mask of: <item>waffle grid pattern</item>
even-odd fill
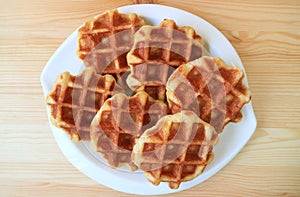
[[[164,100],[165,96],[165,85],[169,77],[176,67],[191,60],[193,60],[202,56],[203,49],[202,44],[203,42],[201,37],[195,33],[194,29],[190,27],[178,27],[173,20],[164,20],[158,27],[146,26],[141,27],[136,33],[134,37],[134,45],[127,56],[128,63],[131,69],[131,74],[127,77],[127,82],[132,90],[139,91],[143,90],[149,93],[153,98],[157,99]],[[156,91],[148,91],[148,89],[156,89]],[[155,94],[152,92],[158,92]]]
[[[192,110],[200,116],[200,118],[214,126],[216,130],[220,133],[226,124],[231,121],[234,122],[238,121],[242,116],[240,110],[245,103],[249,102],[250,98],[249,91],[243,83],[243,73],[240,68],[228,66],[219,58],[207,57],[206,56],[181,66],[177,69],[169,79],[167,86],[167,99],[171,107],[172,113],[176,113],[184,109]]]
[[[68,72],[63,73],[58,77],[53,90],[46,99],[51,111],[51,118],[53,123],[67,132],[72,140],[76,141],[81,140],[90,140],[90,124],[93,118],[106,99],[112,96],[115,88],[117,88],[115,80],[111,75],[107,75],[101,76],[97,74],[93,68],[84,70],[79,76],[73,76]]]
[[[161,182],[169,182],[170,188],[174,189],[178,188],[181,182],[190,180],[202,173],[208,163],[212,160],[213,156],[212,149],[217,141],[218,136],[214,129],[206,123],[199,119],[196,114],[190,111],[183,111],[174,115],[169,115],[162,118],[156,126],[148,130],[138,140],[133,152],[133,159],[140,167],[144,172],[145,176],[155,185],[157,185]]]
[[[92,133],[92,142],[96,148],[96,150],[102,153],[112,167],[117,167],[121,164],[128,163],[132,170],[137,170],[131,159],[131,152],[135,143],[135,140],[148,128],[153,127],[160,118],[166,114],[167,110],[167,105],[160,101],[152,100],[146,92],[140,92],[131,97],[128,97],[121,93],[114,96],[106,101],[99,112],[98,112],[91,125]]]
[[[140,26],[144,24],[144,21],[135,14],[122,14],[115,10],[110,10],[100,15],[94,19],[88,22],[82,27],[78,31],[78,48],[77,52],[79,57],[83,60],[86,66],[92,66],[96,68],[97,73],[102,74],[110,74],[114,76],[117,81],[122,76],[126,72],[130,70],[129,66],[127,64],[126,56],[128,51],[131,49],[133,41],[133,36],[136,31]]]

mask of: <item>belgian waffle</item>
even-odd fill
[[[203,172],[206,166],[213,158],[213,154],[212,150],[218,139],[218,135],[212,126],[201,120],[193,111],[182,111],[176,114],[164,116],[159,120],[155,126],[145,131],[143,135],[137,140],[132,153],[132,158],[135,164],[140,167],[140,169],[144,171],[144,174],[149,181],[155,185],[157,185],[161,182],[168,182],[170,188],[177,189],[181,182],[188,181],[193,179]]]
[[[64,130],[70,137],[73,141],[84,140],[90,140],[90,124],[97,111],[98,111],[106,99],[112,96],[114,91],[120,91],[119,87],[117,86],[114,78],[110,75],[99,76],[92,67],[83,71],[80,75],[74,76],[67,72],[60,74],[55,83],[53,90],[47,96],[46,100],[51,112],[51,120],[54,125]]]
[[[151,99],[147,93],[143,92],[139,92],[133,96],[129,97],[122,93],[116,94],[105,102],[93,120],[91,126],[91,141],[96,150],[101,153],[108,162],[109,165],[115,168],[128,163],[132,170],[137,170],[131,159],[131,152],[136,139],[148,128],[152,127],[159,119],[167,113],[167,108],[166,104],[160,101]]]
[[[119,13],[117,9],[107,11],[93,19],[85,23],[78,31],[77,53],[80,59],[84,60],[85,65],[95,67],[98,74],[110,74],[114,76],[117,81],[124,73],[130,70],[126,58],[127,52],[131,49],[133,42],[133,36],[137,29],[144,24],[144,20],[139,17],[135,14],[127,14]]]
[[[228,122],[236,122],[240,120],[242,116],[240,110],[244,104],[250,101],[250,92],[243,82],[244,74],[240,68],[226,65],[223,60],[215,57],[209,57],[205,56],[201,58],[180,66],[170,77],[166,87],[167,91],[166,94],[172,113],[176,113],[181,110],[186,109],[192,110],[198,114],[200,118],[214,126],[216,131],[220,133]]]
[[[159,26],[150,26],[146,25],[141,27],[134,35],[134,43],[132,49],[127,55],[127,59],[131,72],[127,78],[127,82],[130,88],[135,91],[145,90],[151,96],[156,99],[164,100],[165,96],[165,86],[168,78],[175,68],[184,63],[201,57],[203,53],[203,41],[201,36],[197,35],[195,31],[192,27],[184,26],[186,27],[178,27],[173,20],[163,20]]]

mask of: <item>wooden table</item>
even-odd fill
[[[235,158],[224,168],[214,176],[200,185],[171,196],[300,196],[300,1],[296,0],[281,1],[277,0],[213,0],[191,0],[187,1],[171,0],[156,0],[152,2],[184,9],[201,17],[217,27],[230,41],[238,52],[244,64],[252,93],[252,100],[258,123],[257,130],[249,142]],[[82,174],[67,161],[56,144],[47,119],[44,99],[39,79],[42,69],[57,47],[83,22],[105,10],[134,3],[128,0],[115,0],[111,1],[99,0],[79,0],[75,1],[67,0],[10,0],[1,2],[0,15],[0,150],[0,196],[116,196],[132,196],[112,190],[101,185]]]

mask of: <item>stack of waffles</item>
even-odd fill
[[[77,54],[84,63],[85,69],[77,75],[73,75],[68,72],[60,74],[46,100],[50,110],[50,115],[52,123],[66,132],[73,141],[90,141],[95,150],[100,153],[111,168],[119,168],[124,165],[129,167],[134,171],[140,169],[152,184],[157,185],[161,182],[167,182],[172,189],[178,188],[182,182],[189,181],[199,176],[213,159],[213,149],[226,125],[230,122],[238,122],[242,117],[241,108],[250,101],[250,93],[244,82],[244,73],[240,68],[226,65],[224,61],[217,57],[210,57],[203,46],[204,40],[193,28],[188,26],[180,27],[172,19],[165,19],[157,26],[146,25],[143,19],[139,15],[120,13],[116,10],[109,10],[85,23],[78,31]]]

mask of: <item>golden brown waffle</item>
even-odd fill
[[[78,31],[78,35],[77,54],[84,62],[86,66],[92,66],[96,68],[97,73],[102,74],[110,74],[114,76],[116,80],[119,80],[123,73],[129,71],[126,58],[127,52],[131,49],[133,42],[133,35],[138,28],[144,24],[144,21],[135,14],[123,14],[118,12],[117,9],[107,11],[93,19],[85,23]]]
[[[218,135],[212,126],[201,120],[193,111],[181,111],[179,113],[162,117],[155,126],[145,131],[143,135],[137,140],[132,153],[132,158],[135,164],[143,170],[146,177],[149,181],[155,185],[157,185],[161,182],[168,182],[170,188],[177,189],[181,182],[190,181],[202,173],[206,166],[213,158],[213,154],[212,150],[218,139]]]
[[[209,123],[220,133],[228,122],[236,122],[240,120],[242,116],[240,110],[244,104],[250,101],[250,92],[243,82],[244,74],[240,68],[226,65],[224,61],[218,58],[205,56],[201,58],[180,66],[170,77],[167,83],[166,90],[167,99],[171,108],[172,113],[176,113],[184,109],[192,110],[198,114],[200,118]]]
[[[105,75],[103,76],[96,74],[94,68],[87,68],[79,76],[74,76],[67,72],[60,74],[56,81],[53,89],[46,98],[47,103],[50,108],[51,120],[54,125],[64,130],[70,137],[73,141],[84,140],[90,140],[90,124],[96,113],[100,108],[106,99],[112,96],[112,95],[115,90],[120,91],[119,87],[117,86],[114,78],[110,75]]]
[[[135,96],[129,97],[122,93],[114,95],[114,96],[106,101],[101,108],[93,120],[91,126],[91,141],[96,150],[101,153],[108,162],[108,164],[114,168],[124,164],[129,164],[132,170],[137,170],[131,159],[131,152],[136,139],[148,128],[153,127],[159,119],[167,113],[167,108],[166,104],[160,101],[151,99],[147,93],[143,92],[139,92]]]
[[[178,27],[173,20],[163,20],[159,26],[144,26],[139,29],[134,36],[134,44],[130,52],[128,53],[127,58],[128,63],[131,69],[131,72],[127,78],[127,82],[130,88],[135,91],[145,90],[151,96],[156,99],[164,100],[165,96],[165,87],[167,79],[176,67],[187,62],[201,57],[203,53],[203,40],[195,31],[192,27]]]

